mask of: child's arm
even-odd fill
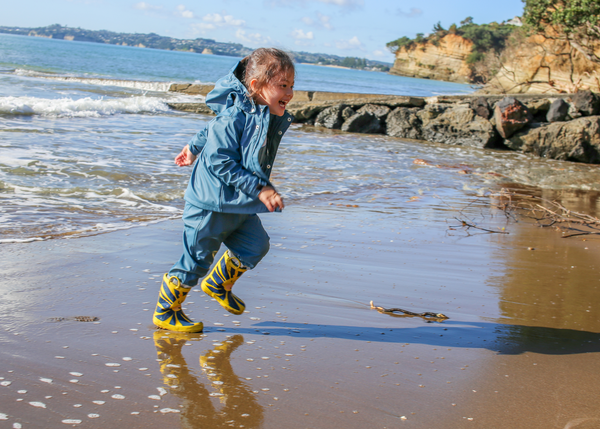
[[[204,147],[206,143],[208,128],[208,126],[202,130],[195,135],[190,141],[176,157],[174,162],[179,166],[187,166],[191,165],[195,162],[197,155],[201,152]]]

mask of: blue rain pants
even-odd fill
[[[215,212],[202,209],[186,203],[183,215],[184,226],[183,239],[183,253],[180,259],[171,269],[168,275],[177,277],[185,286],[194,286],[207,274],[222,243],[239,259],[242,264],[250,269],[254,268],[269,251],[269,238],[257,214],[242,214]]]

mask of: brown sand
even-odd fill
[[[271,253],[236,285],[236,292],[246,300],[248,314],[232,316],[198,290],[191,293],[185,307],[192,318],[205,321],[205,334],[171,334],[153,329],[151,318],[161,277],[180,253],[180,222],[169,222],[81,239],[2,245],[0,251],[4,275],[0,281],[3,311],[0,315],[0,428],[60,428],[68,426],[91,428],[218,428],[222,427],[275,428],[600,428],[599,392],[600,388],[600,241],[561,238],[559,233],[523,224],[510,224],[510,235],[486,234],[466,235],[462,230],[450,231],[441,214],[409,216],[403,221],[383,213],[331,207],[309,208],[288,207],[282,215],[262,216],[272,240]],[[369,309],[371,299],[378,305],[444,313],[451,318],[443,323],[430,323],[418,317],[394,317]],[[76,322],[75,316],[98,317],[98,322]]]

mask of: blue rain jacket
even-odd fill
[[[260,190],[263,186],[272,186],[270,180],[270,169],[266,172],[262,171],[259,161],[259,150],[266,142],[270,119],[268,106],[258,105],[250,98],[248,91],[237,76],[243,76],[243,63],[238,63],[227,75],[216,83],[215,88],[206,96],[206,103],[217,115],[210,123],[189,142],[189,149],[193,154],[198,156],[184,197],[187,202],[197,207],[212,211],[230,213],[248,214],[268,212],[267,208],[258,198]],[[273,138],[278,139],[276,147],[293,120],[293,116],[286,111],[283,116],[273,116],[275,131]]]

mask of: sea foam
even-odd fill
[[[79,99],[66,98],[56,99],[47,99],[31,97],[0,97],[0,115],[26,115],[31,116],[35,115],[63,117],[99,117],[118,114],[155,113],[165,112],[169,110],[167,104],[157,98],[139,96],[130,98],[110,99],[93,99],[88,97]]]

